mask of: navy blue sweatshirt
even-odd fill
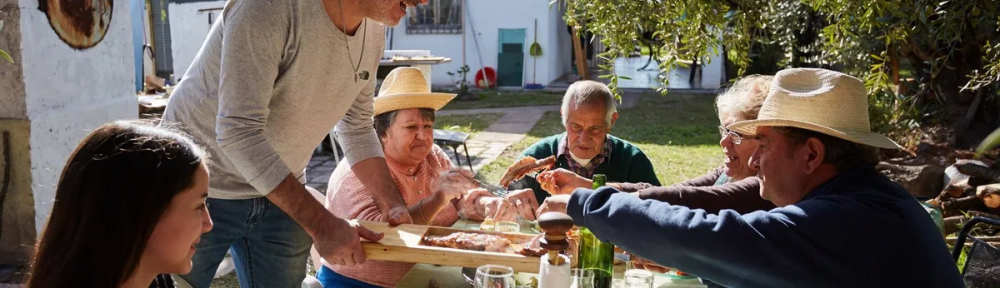
[[[821,185],[796,204],[741,215],[732,210],[722,210],[718,215],[654,200],[643,200],[607,187],[596,190],[578,189],[573,194],[566,210],[578,226],[589,227],[601,241],[608,241],[640,257],[731,287],[933,287],[938,288],[965,287],[942,236],[924,208],[902,187],[870,168],[861,168],[840,175]]]

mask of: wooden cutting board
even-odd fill
[[[455,232],[463,232],[499,235],[511,240],[512,246],[529,242],[535,236],[526,234],[490,232],[483,231],[407,224],[391,227],[387,223],[381,222],[358,221],[364,226],[374,231],[384,233],[384,238],[378,242],[363,242],[363,247],[368,259],[415,263],[423,263],[474,268],[488,264],[495,264],[509,266],[518,272],[538,273],[540,258],[511,253],[484,252],[422,245],[422,236],[445,236]]]

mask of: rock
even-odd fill
[[[933,198],[939,195],[944,185],[943,180],[945,167],[931,164],[921,165],[908,165],[885,162],[881,162],[876,167],[879,171],[895,182],[899,183],[913,195],[919,198]]]

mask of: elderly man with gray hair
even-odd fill
[[[618,118],[618,113],[614,96],[608,87],[602,83],[591,81],[577,81],[568,88],[563,99],[561,110],[562,123],[567,132],[545,138],[529,147],[523,152],[521,157],[529,156],[540,159],[555,155],[557,161],[552,169],[563,168],[586,178],[593,178],[593,174],[606,174],[608,182],[648,183],[656,186],[660,185],[650,160],[637,146],[609,134]],[[541,188],[539,183],[533,177],[525,177],[509,186],[513,189],[529,188],[533,190],[538,203],[542,203],[550,194]]]

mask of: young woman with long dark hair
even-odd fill
[[[32,288],[95,287],[143,288],[150,287],[173,287],[168,274],[187,274],[191,269],[191,259],[201,235],[213,228],[205,203],[208,190],[208,172],[204,165],[205,153],[187,137],[172,131],[137,122],[115,122],[99,127],[83,140],[69,158],[59,181],[51,214],[35,252],[27,287]]]

